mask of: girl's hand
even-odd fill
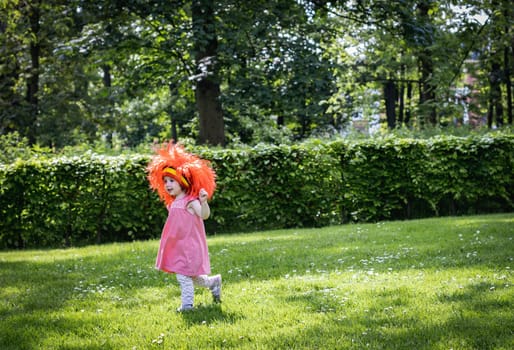
[[[205,203],[206,202],[208,198],[208,194],[206,190],[202,188],[201,190],[200,188],[199,195],[199,199],[201,203]]]

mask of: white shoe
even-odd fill
[[[219,274],[212,277],[212,285],[210,288],[213,297],[213,301],[216,303],[221,303],[221,296],[222,282],[222,278]]]
[[[182,307],[177,308],[177,310],[176,311],[180,313],[183,312],[192,311],[194,309],[193,305],[189,304],[185,305],[180,306]]]

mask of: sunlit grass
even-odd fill
[[[153,269],[158,241],[117,244],[62,250],[0,252],[0,349],[141,349],[164,348],[212,349],[216,348],[271,349],[293,348],[348,349],[514,349],[514,291],[513,287],[514,231],[514,214],[505,214],[330,227],[318,229],[298,229],[209,237],[209,242],[213,272],[224,274],[223,305],[213,305],[208,291],[197,290],[196,303],[199,307],[194,312],[178,314],[174,311],[180,302],[180,292],[175,278]]]

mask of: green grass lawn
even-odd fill
[[[158,240],[68,249],[0,252],[0,349],[216,349],[220,348],[255,349],[514,349],[514,214],[498,215],[443,218],[410,221],[336,226],[317,229],[296,229],[209,237],[213,273],[222,273],[224,281],[222,305],[213,305],[208,290],[196,290],[197,311],[180,314],[175,312],[180,303],[180,291],[175,277],[153,269]]]

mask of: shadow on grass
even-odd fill
[[[0,294],[4,300],[4,306],[7,306],[11,313],[42,311],[52,311],[61,308],[67,301],[74,292],[73,287],[76,284],[77,278],[68,278],[56,272],[54,266],[50,264],[38,264],[27,262],[0,262],[0,284],[3,289]],[[0,318],[6,317],[8,313],[3,306],[0,310]]]
[[[238,315],[234,313],[224,311],[222,306],[218,304],[210,304],[208,305],[202,305],[196,306],[194,310],[180,313],[181,317],[185,320],[188,325],[210,325],[216,323],[228,323],[233,324],[245,318],[241,315]]]
[[[331,298],[329,290],[306,293],[286,298],[287,303],[293,302],[303,304],[303,308],[315,313],[322,313],[332,320],[320,326],[309,327],[302,330],[301,334],[282,334],[272,341],[283,346],[298,346],[308,348],[320,347],[319,338],[326,340],[322,345],[328,348],[359,348],[407,350],[416,349],[428,350],[433,348],[492,349],[508,349],[514,344],[514,301],[508,285],[500,283],[478,283],[469,285],[457,292],[447,295],[440,295],[435,302],[449,304],[450,313],[446,315],[429,314],[431,311],[417,309],[416,299],[421,297],[408,288],[400,287],[382,291],[369,298],[371,303],[364,312],[357,313],[353,311],[352,302],[341,304],[340,299]],[[404,314],[401,310],[408,310]]]
[[[368,271],[371,265],[376,273],[392,268],[395,272],[404,269],[438,269],[480,266],[504,266],[512,260],[513,234],[512,215],[499,219],[494,216],[477,219],[448,220],[448,225],[437,221],[437,228],[429,220],[412,223],[389,223],[373,225],[352,225],[314,230],[288,230],[244,236],[238,234],[237,239],[213,238],[209,241],[214,272],[221,273],[229,285],[252,278],[252,283],[261,280],[282,279],[287,274],[303,274],[308,270],[312,273],[337,270]],[[37,251],[41,260],[29,254],[12,262],[2,256],[0,262],[0,349],[35,349],[48,330],[57,333],[71,332],[80,335],[82,326],[93,328],[97,319],[69,320],[55,316],[62,310],[79,304],[85,299],[103,302],[103,291],[115,292],[125,300],[118,307],[130,309],[145,305],[160,305],[165,296],[146,299],[148,289],[166,294],[165,290],[171,283],[176,290],[178,302],[179,288],[171,277],[153,269],[158,244],[154,241],[134,244],[123,244],[105,249],[78,250],[78,258],[72,254],[63,256],[60,251]],[[513,300],[490,298],[502,285],[479,285],[467,286],[461,293],[441,296],[439,303],[451,303],[453,312],[443,324],[431,324],[425,320],[400,318],[393,320],[382,312],[386,305],[365,315],[349,315],[345,318],[339,317],[352,306],[342,305],[323,291],[292,297],[284,302],[303,303],[314,312],[330,313],[336,321],[304,330],[306,334],[284,334],[277,344],[289,344],[293,347],[309,346],[320,347],[313,339],[326,335],[327,342],[338,340],[333,331],[353,341],[353,346],[358,347],[372,344],[371,348],[410,349],[430,349],[434,344],[447,343],[458,347],[488,349],[504,344],[512,344],[514,324],[512,313],[505,311],[513,309]],[[244,319],[243,315],[228,313],[216,305],[207,305],[182,316],[188,325],[224,323],[234,324]],[[420,297],[411,295],[409,290],[398,290],[405,294],[397,303]],[[478,318],[468,311],[476,309],[486,317]],[[390,297],[384,295],[377,298],[377,303]],[[362,333],[353,335],[354,329],[364,329]],[[323,347],[330,348],[330,344],[323,343]],[[48,253],[56,256],[47,258]]]
[[[158,305],[155,299],[139,300],[132,306],[129,301],[141,290],[152,288],[162,289],[164,297],[166,293],[165,287],[170,283],[164,281],[164,277],[156,271],[148,264],[153,254],[143,254],[127,249],[116,254],[95,253],[90,255],[84,254],[78,258],[71,256],[63,258],[60,251],[45,251],[19,252],[26,255],[26,259],[10,261],[6,259],[0,259],[0,349],[39,349],[47,337],[60,337],[64,334],[74,334],[80,337],[84,330],[101,329],[101,322],[108,322],[109,316],[102,314],[101,305],[106,303],[115,307],[129,309],[143,305]],[[105,338],[105,347],[85,345],[81,348],[113,348],[108,345],[109,339]],[[113,299],[114,293],[121,301]],[[55,257],[48,258],[48,254],[55,254]],[[92,343],[100,341],[95,338]],[[104,328],[110,328],[107,323]],[[88,338],[86,333],[82,338]]]

